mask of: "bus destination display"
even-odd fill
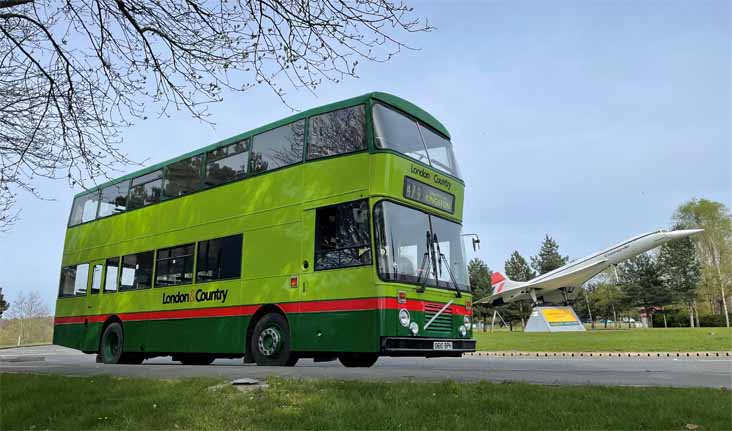
[[[455,197],[451,194],[405,176],[404,183],[404,197],[406,198],[452,214],[454,211],[454,205]]]

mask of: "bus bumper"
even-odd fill
[[[431,357],[460,356],[464,353],[476,351],[476,341],[471,339],[432,338],[420,337],[381,337],[381,354],[385,356],[408,356]],[[447,343],[451,343],[451,348],[445,348]]]

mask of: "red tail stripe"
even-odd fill
[[[495,285],[503,281],[507,279],[499,272],[493,272],[491,278],[491,284],[494,285]]]

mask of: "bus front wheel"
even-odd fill
[[[346,367],[371,367],[378,359],[379,355],[376,353],[344,353],[339,356],[339,361]]]
[[[250,342],[250,350],[257,365],[264,366],[292,366],[297,361],[297,357],[291,350],[291,344],[289,336],[289,325],[285,317],[277,313],[271,313],[262,317],[257,323],[254,328]]]

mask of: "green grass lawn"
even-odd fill
[[[106,376],[72,377],[44,375],[0,374],[0,429],[174,429],[429,429],[695,429],[732,429],[732,392],[718,389],[640,388],[631,387],[545,386],[524,384],[458,383],[448,381],[437,383],[389,383],[270,379],[268,390],[240,392],[228,386],[211,392],[208,388],[221,382],[215,379],[156,380],[119,378]]]
[[[541,351],[552,352],[559,351],[592,352],[608,351],[615,352],[694,351],[732,351],[732,328],[676,328],[660,329],[609,330],[578,332],[554,333],[526,333],[518,331],[510,332],[502,331],[493,333],[476,331],[474,335],[477,341],[477,351]]]

